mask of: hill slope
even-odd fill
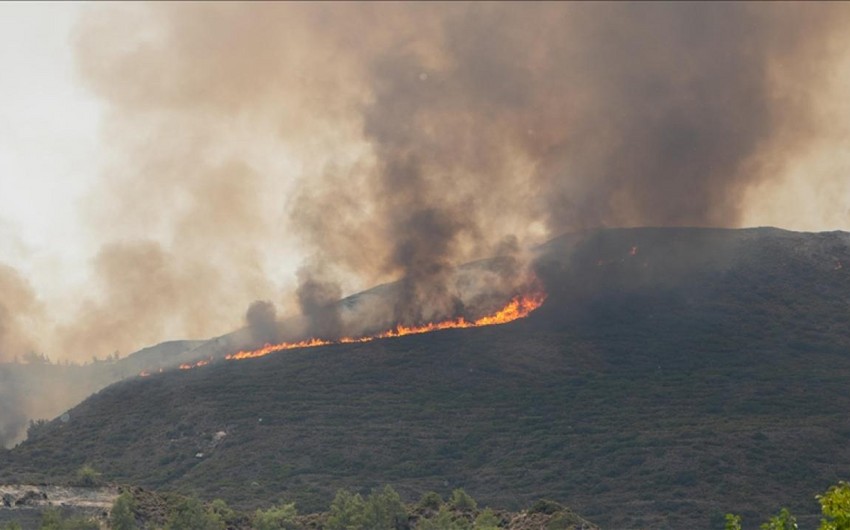
[[[429,488],[443,493],[461,486],[482,502],[517,508],[541,497],[556,498],[606,528],[714,528],[725,510],[757,518],[784,505],[812,520],[818,509],[812,495],[850,473],[850,390],[850,235],[843,233],[803,234],[774,230],[636,229],[606,231],[557,239],[544,247],[539,268],[549,293],[548,302],[528,319],[497,327],[447,331],[360,344],[287,351],[260,359],[217,363],[203,368],[128,381],[106,388],[71,411],[71,422],[53,422],[37,437],[0,456],[0,481],[32,481],[69,475],[87,462],[112,479],[221,497],[244,508],[280,499],[297,500],[302,511],[325,509],[336,488],[369,488],[387,483],[412,499]]]

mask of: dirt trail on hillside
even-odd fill
[[[88,510],[109,510],[119,494],[117,487],[101,487],[97,488],[54,486],[20,485],[0,485],[0,510],[37,509],[42,509],[46,507],[69,507]]]

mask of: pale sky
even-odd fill
[[[82,230],[75,203],[94,182],[97,171],[98,126],[101,113],[101,106],[76,80],[69,38],[77,15],[84,5],[71,3],[22,3],[0,4],[0,166],[0,260],[20,270],[42,289],[59,290],[82,277],[89,247]]]

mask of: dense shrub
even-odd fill
[[[476,518],[473,525],[473,530],[498,530],[500,521],[498,517],[494,514],[492,510],[488,508],[481,512]]]
[[[382,491],[374,491],[364,500],[361,495],[345,490],[339,490],[331,506],[327,524],[328,530],[370,530],[377,529],[386,530],[406,528],[408,518],[406,510],[397,492],[388,485]]]
[[[287,530],[294,529],[295,525],[294,521],[297,514],[294,502],[277,506],[275,506],[264,511],[257,510],[253,519],[253,527],[257,530]]]
[[[166,530],[224,530],[225,526],[224,522],[215,514],[205,509],[200,500],[195,497],[190,497],[182,500],[170,511],[166,526]]]
[[[427,509],[438,510],[443,503],[442,497],[437,493],[433,491],[429,491],[424,494],[421,498],[418,503],[418,507]]]
[[[88,465],[85,465],[79,468],[75,474],[75,478],[74,485],[85,487],[94,487],[102,485],[101,474],[92,467]]]
[[[124,491],[116,500],[113,504],[110,514],[109,522],[112,530],[131,530],[136,528],[136,524],[134,512],[135,504],[133,497],[128,493]]]
[[[456,517],[452,512],[448,510],[446,506],[442,506],[439,511],[434,517],[430,518],[421,519],[417,525],[415,530],[471,530],[471,525],[469,521],[462,517]]]
[[[822,512],[825,517],[821,522],[820,530],[850,530],[850,485],[846,482],[842,481],[831,487],[822,495],[818,495],[817,499],[821,506]]]
[[[452,493],[449,503],[452,507],[462,511],[472,511],[477,509],[477,502],[468,494],[462,489],[455,489]]]

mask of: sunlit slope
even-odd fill
[[[818,508],[812,495],[850,473],[850,391],[850,246],[847,233],[799,234],[774,230],[611,230],[554,241],[544,249],[540,271],[549,298],[527,318],[500,326],[450,330],[370,342],[283,351],[258,359],[215,363],[192,371],[166,373],[109,387],[71,411],[71,422],[52,424],[40,437],[3,456],[0,481],[66,476],[87,462],[115,480],[194,492],[248,506],[284,499],[296,500],[303,511],[325,508],[336,488],[366,488],[389,483],[411,499],[429,488],[444,493],[461,486],[483,502],[511,508],[541,497],[558,499],[606,528],[713,528],[724,511],[763,515],[786,505],[811,523]]]

